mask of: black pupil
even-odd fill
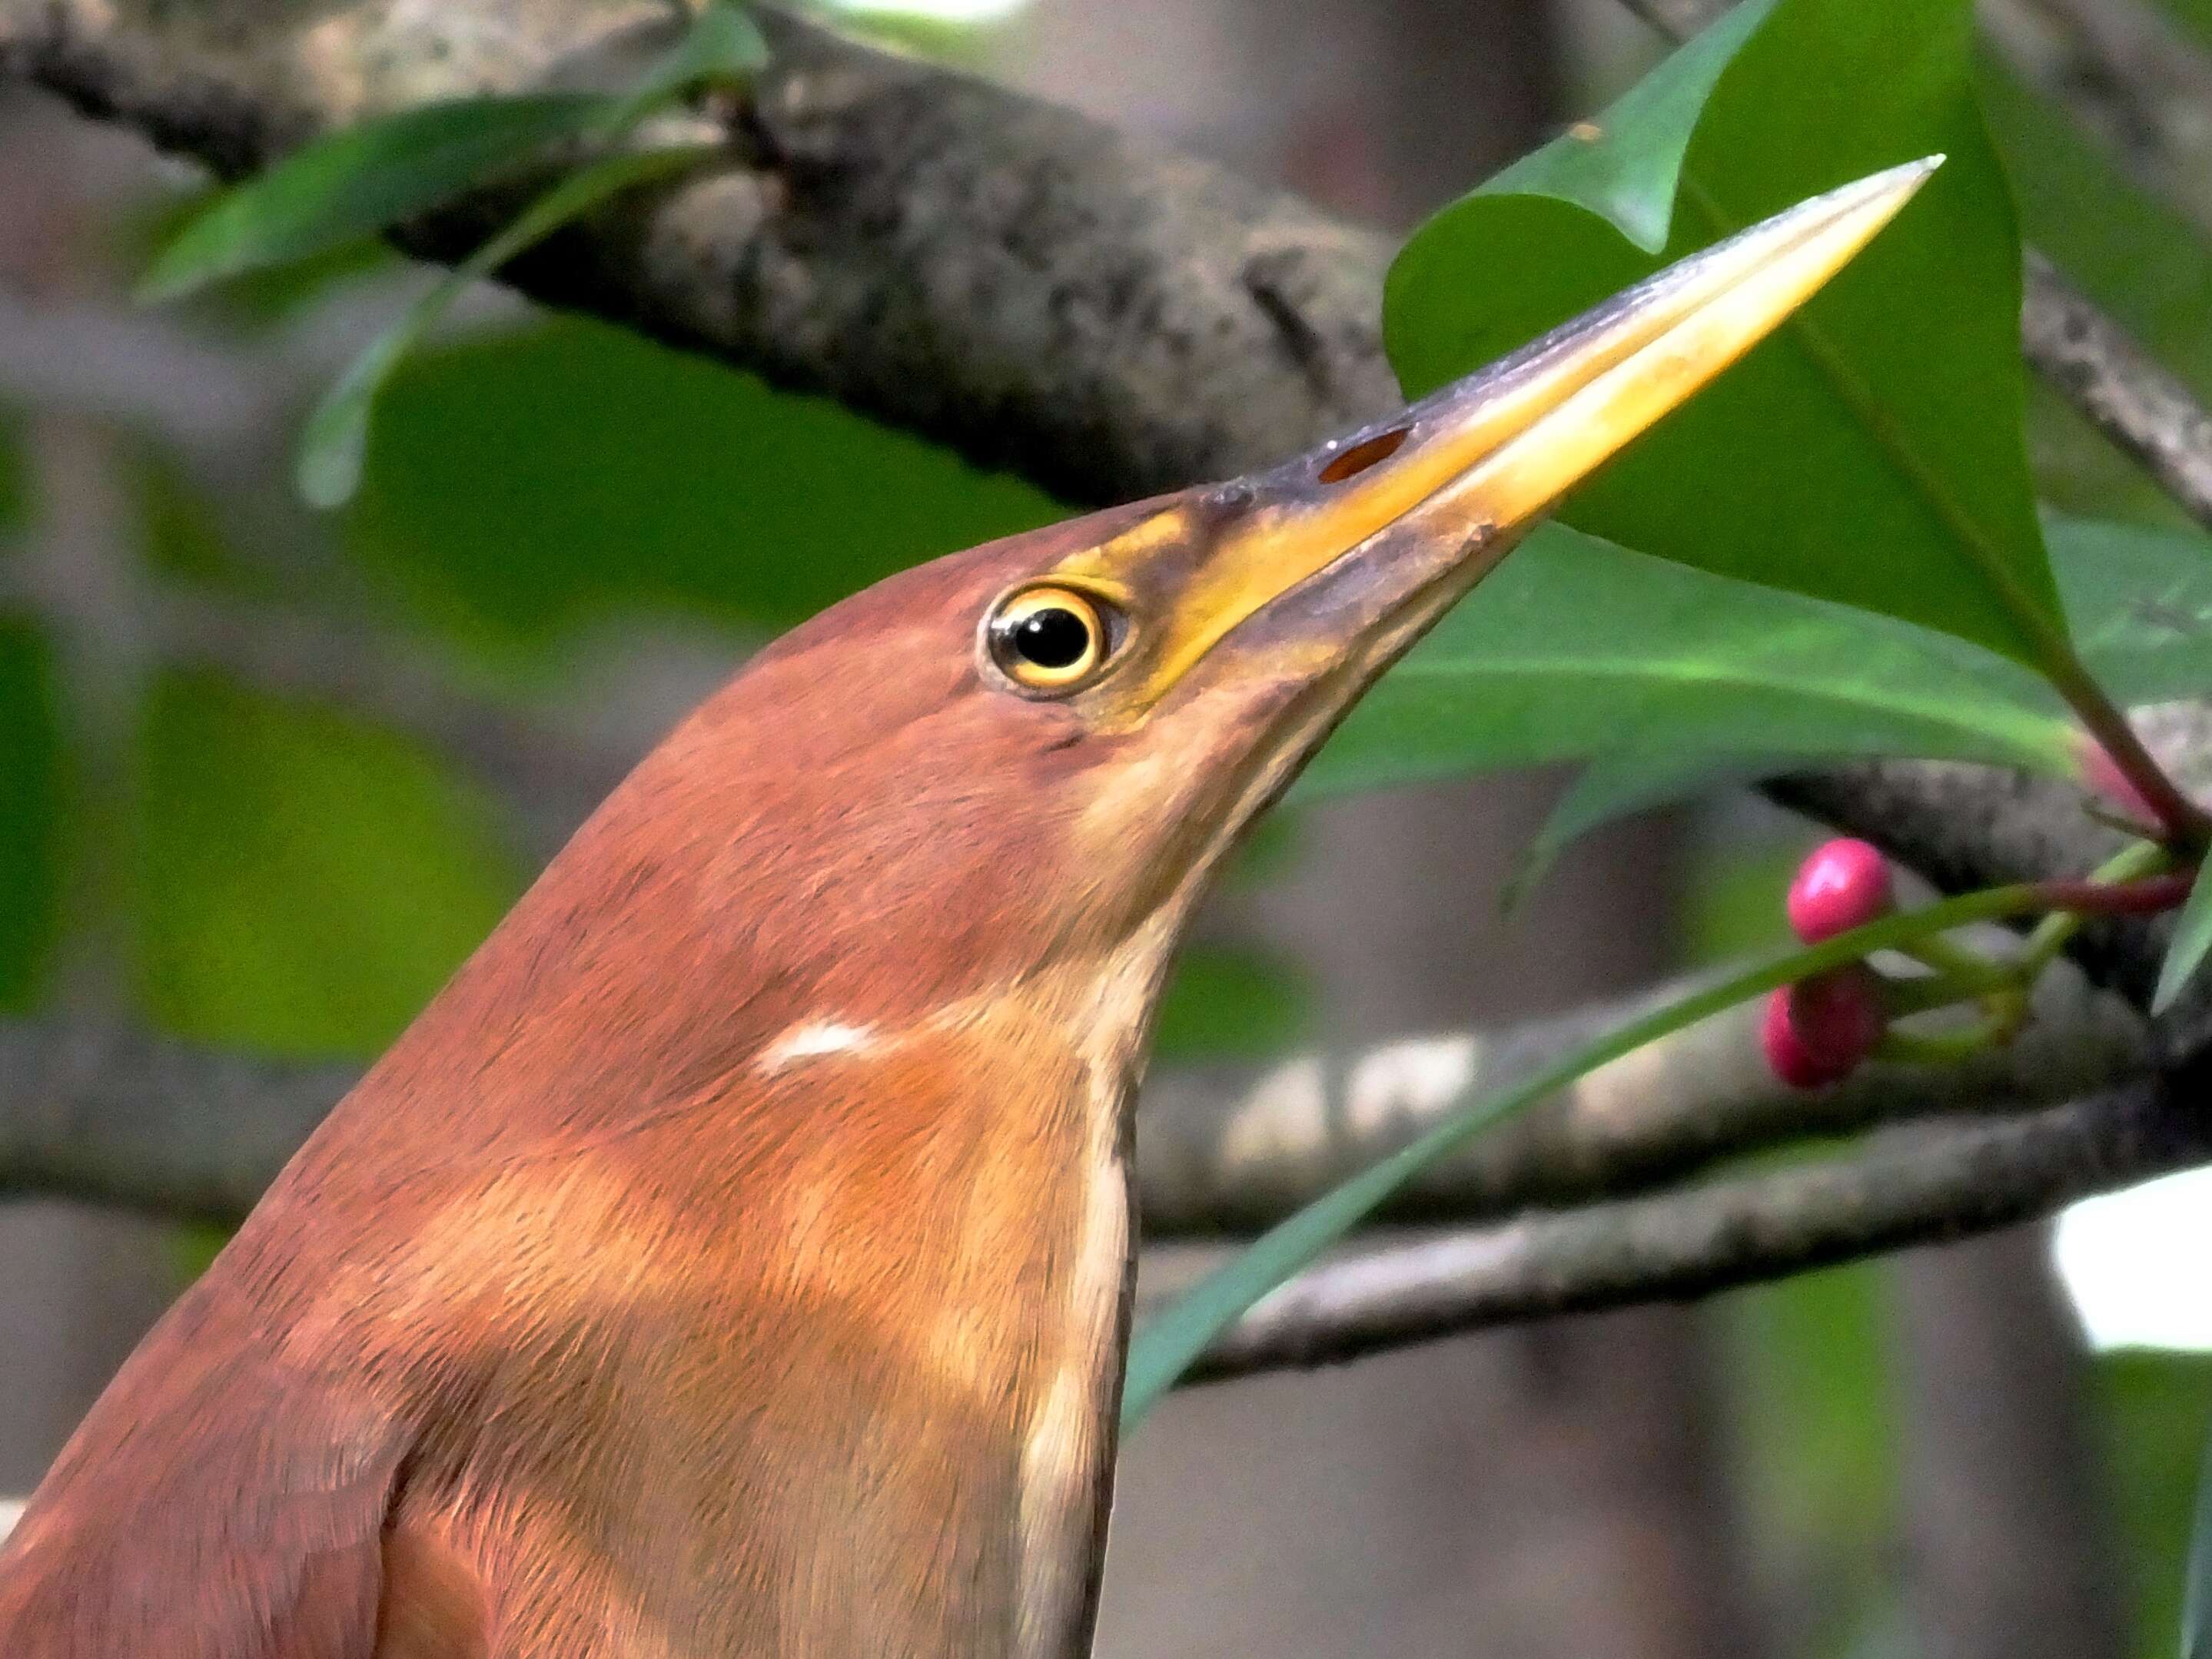
[[[1085,620],[1073,611],[1060,606],[1043,606],[1018,619],[1010,631],[1010,643],[1022,659],[1039,667],[1052,670],[1064,669],[1079,661],[1091,648],[1091,628]]]

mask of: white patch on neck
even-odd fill
[[[798,1060],[840,1054],[864,1054],[878,1046],[874,1028],[833,1021],[808,1021],[792,1026],[764,1047],[755,1059],[754,1070],[764,1076],[775,1075]]]

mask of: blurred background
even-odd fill
[[[310,515],[289,494],[289,451],[307,404],[427,276],[366,246],[181,312],[139,310],[128,294],[150,247],[204,191],[202,180],[37,94],[0,92],[0,1015],[68,1012],[279,1056],[368,1058],[396,1034],[627,764],[762,639],[892,568],[1056,516],[1053,501],[830,407],[486,290],[387,396],[362,494],[336,516]],[[2000,1237],[1680,1308],[1558,1321],[1358,1364],[1180,1395],[1145,1427],[1126,1457],[1101,1637],[1103,1655],[1717,1656],[2149,1655],[2170,1652],[2194,1474],[2212,1401],[2212,1367],[2158,1276],[2212,1206],[2202,1184],[2101,1206],[2069,1224],[2069,1298],[2040,1231]],[[1273,829],[1210,912],[1164,1018],[1160,1061],[1266,1058],[1300,1042],[1443,1030],[1545,1012],[1781,937],[1780,890],[1812,833],[1742,797],[1626,824],[1580,848],[1510,920],[1498,889],[1562,781],[1519,775],[1312,809]],[[1633,80],[1661,43],[1606,0],[914,0],[837,9],[843,21],[1282,184],[1350,216],[1401,229]],[[2051,102],[2043,0],[2007,0],[1987,11],[1989,104],[2034,238],[2204,392],[2212,394],[2212,215],[2137,192],[2126,131]],[[204,1231],[21,1197],[0,1202],[0,1494],[27,1491],[116,1363],[220,1241]],[[2033,434],[2045,493],[2075,510],[2154,519],[2167,510],[2045,396]],[[2212,0],[2176,0],[2172,22],[2212,52]]]

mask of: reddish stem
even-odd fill
[[[2043,668],[2046,677],[2075,710],[2094,740],[2100,743],[2110,762],[2159,822],[2166,844],[2186,855],[2201,854],[2212,842],[2212,817],[2180,790],[2144,745],[2124,715],[2078,660],[2069,646]]]
[[[2033,884],[2039,902],[2048,910],[2102,915],[2149,915],[2177,908],[2185,901],[2197,878],[2193,869],[2120,882],[2101,882],[2081,878],[2051,880]]]

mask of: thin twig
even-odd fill
[[[2024,268],[2023,349],[2039,373],[2118,447],[2138,462],[2173,500],[2200,522],[2212,527],[2212,416],[2179,380],[2163,368],[2039,253],[2030,249]]]
[[[2156,4],[2140,0],[1983,0],[1978,9],[1984,35],[2016,76],[2070,113],[2138,187],[2172,206],[2201,229],[2212,229],[2212,56]]]
[[[2077,1199],[2212,1158],[2212,1122],[2184,1093],[2145,1085],[2014,1120],[1895,1132],[1863,1155],[1692,1189],[1360,1251],[1308,1271],[1255,1306],[1203,1356],[1187,1382],[1340,1362],[1382,1349],[1556,1314],[1661,1300],[1683,1300],[1926,1242],[1966,1237],[2047,1214]]]

